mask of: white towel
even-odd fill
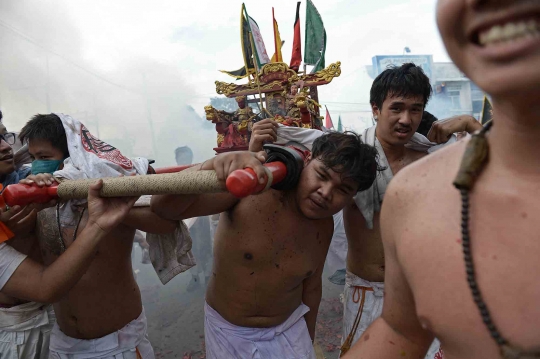
[[[373,229],[373,220],[375,212],[380,212],[382,203],[386,189],[390,181],[393,177],[392,171],[389,165],[383,149],[380,143],[376,137],[376,124],[363,132],[362,137],[363,142],[369,145],[376,147],[379,155],[379,164],[385,167],[384,171],[378,173],[375,181],[369,189],[358,193],[355,197],[355,201],[359,209],[365,218],[368,229]],[[409,142],[404,146],[417,151],[430,153],[456,141],[456,136],[453,134],[449,141],[443,144],[438,144],[431,142],[424,136],[416,132]]]
[[[122,155],[119,150],[93,136],[81,122],[68,115],[56,113],[63,123],[66,134],[70,158],[65,159],[63,169],[55,172],[54,177],[72,180],[80,179],[127,176],[134,175],[146,175],[148,168],[148,160],[144,158],[128,158]],[[191,238],[188,231],[183,222],[179,221],[177,228],[173,234],[159,235],[147,233],[146,239],[150,246],[150,257],[155,270],[164,285],[175,276],[195,265],[195,261],[191,251]],[[77,207],[86,203],[86,199],[82,200],[71,200],[60,205],[60,221],[62,225],[74,224],[79,212]],[[142,196],[137,202],[135,206],[150,206],[150,196]]]
[[[280,124],[277,130],[277,140],[274,144],[283,145],[289,142],[295,142],[299,143],[303,145],[311,151],[313,143],[316,139],[324,134],[324,132],[320,130],[285,126]]]

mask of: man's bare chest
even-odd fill
[[[505,221],[501,218],[485,218],[477,213],[476,221],[471,221],[471,234],[473,261],[479,288],[493,320],[500,333],[511,343],[525,349],[539,348],[538,333],[540,333],[540,285],[535,274],[540,272],[540,262],[536,259],[540,251],[540,242],[535,239],[531,232],[523,232],[523,223],[515,222],[516,218],[509,218],[512,222]],[[430,328],[450,351],[455,343],[455,349],[470,347],[483,348],[484,352],[472,357],[482,358],[487,353],[492,352],[495,358],[498,350],[474,300],[467,281],[465,265],[462,252],[462,243],[459,227],[459,221],[449,220],[446,224],[440,225],[438,231],[428,228],[412,234],[417,242],[402,253],[404,268],[414,294],[418,314],[424,324]],[[415,242],[412,237],[404,235],[402,250],[406,243],[411,244]],[[464,353],[456,353],[456,357],[469,357]],[[492,212],[492,217],[501,215]],[[452,215],[448,213],[446,218],[451,219]]]
[[[249,221],[236,221],[237,216],[246,216],[242,208],[234,213],[232,218],[228,215],[222,217],[226,230],[224,236],[216,238],[215,246],[215,255],[224,258],[229,258],[240,266],[253,271],[274,271],[279,274],[294,277],[303,277],[311,275],[315,270],[324,254],[325,242],[322,231],[316,221],[305,222],[301,219],[296,219],[285,211],[261,209],[261,211],[250,212],[251,216]]]

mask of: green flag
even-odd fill
[[[316,72],[325,68],[326,33],[322,19],[320,15],[311,0],[307,0],[305,28],[305,45],[304,62],[305,64],[314,66],[312,73]]]
[[[241,17],[241,43],[244,61],[244,66],[237,70],[232,71],[220,70],[220,72],[224,73],[237,79],[245,78],[250,74],[254,74],[256,70],[253,57],[253,54],[249,32],[250,32],[249,24],[244,15],[244,6],[242,6]]]
[[[337,131],[339,132],[343,132],[342,124],[341,120],[341,116],[339,116],[338,121]]]

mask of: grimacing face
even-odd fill
[[[537,103],[540,92],[540,10],[540,1],[536,0],[439,0],[437,7],[437,21],[441,35],[450,56],[457,66],[476,84],[496,100],[502,96],[507,100],[514,99],[519,102],[527,101]]]
[[[358,186],[352,179],[342,179],[340,174],[326,167],[323,162],[318,159],[311,159],[307,164],[303,170],[296,191],[296,201],[299,209],[304,216],[310,219],[320,219],[330,217],[337,213],[352,201],[354,196],[357,192]]]
[[[422,96],[415,96],[406,98],[393,96],[389,94],[382,104],[382,109],[379,109],[376,105],[372,105],[373,114],[377,119],[377,127],[376,131],[377,137],[382,144],[391,145],[405,145],[412,137],[420,124],[424,109],[424,101]]]

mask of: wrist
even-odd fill
[[[102,239],[110,232],[104,229],[98,224],[94,221],[90,219],[81,233],[81,234],[85,234],[89,236],[89,237],[98,241]]]
[[[213,158],[208,160],[207,160],[203,162],[200,166],[198,170],[212,170],[214,169],[213,162]]]

